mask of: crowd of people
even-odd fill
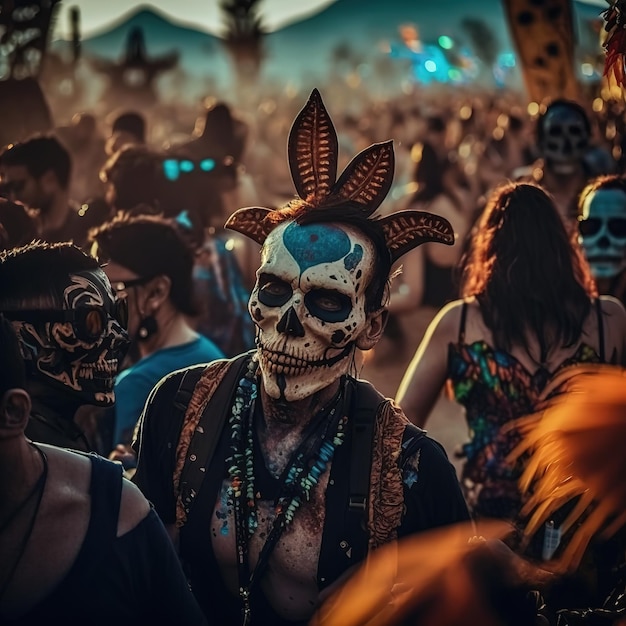
[[[211,101],[187,140],[163,141],[138,110],[116,114],[104,134],[100,120],[85,111],[50,133],[17,138],[0,151],[0,467],[0,619],[8,625],[85,618],[102,625],[122,616],[136,623],[243,625],[366,624],[617,624],[626,611],[625,498],[616,486],[607,506],[592,464],[570,463],[571,475],[553,473],[566,456],[541,416],[569,410],[582,423],[593,420],[593,384],[575,385],[582,374],[617,389],[626,363],[626,179],[612,103],[587,108],[574,101],[556,99],[532,116],[508,96],[371,104],[357,117],[337,109],[330,115],[317,89],[296,107],[266,108],[254,124],[225,101]],[[456,449],[441,444],[423,429],[438,419],[437,406],[447,391],[468,434]],[[615,391],[605,412],[626,417],[626,401]],[[587,394],[589,415],[569,400],[571,393]],[[578,441],[580,457],[602,458]],[[600,434],[586,441],[614,450]]]

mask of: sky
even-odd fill
[[[83,39],[106,28],[118,21],[125,14],[136,11],[140,5],[147,4],[165,14],[175,22],[189,24],[217,35],[221,32],[224,22],[220,6],[221,0],[153,0],[144,3],[125,0],[63,0],[60,5],[54,32],[55,38],[70,39],[69,9],[74,6],[79,6],[81,17],[81,27]],[[337,0],[262,0],[259,4],[259,14],[267,31],[273,31],[289,23],[303,19],[334,3]]]
[[[166,14],[171,20],[185,24],[190,24],[197,28],[219,35],[223,28],[223,18],[220,6],[221,0],[153,0],[144,3],[125,0],[63,0],[60,5],[57,22],[55,26],[54,38],[70,39],[69,10],[72,6],[79,6],[81,14],[82,37],[87,37],[101,30],[106,30],[111,24],[121,20],[124,14],[135,11],[141,4],[148,4]],[[259,11],[266,29],[272,31],[316,13],[338,0],[260,0]],[[581,0],[589,4],[606,7],[606,0]],[[413,2],[428,2],[437,0],[406,0]]]

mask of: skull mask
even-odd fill
[[[123,357],[128,346],[128,337],[117,312],[117,304],[107,278],[101,269],[71,274],[63,291],[63,301],[54,311],[42,311],[37,321],[27,321],[28,312],[13,314],[14,324],[30,376],[47,384],[60,385],[87,404],[110,407],[114,402],[113,386],[119,362]],[[73,321],[45,321],[45,314],[67,314]],[[35,314],[40,311],[29,311]]]
[[[345,225],[322,223],[302,225],[292,221],[282,224],[269,234],[263,248],[261,266],[257,272],[257,281],[249,302],[250,313],[257,327],[257,340],[261,373],[266,392],[273,398],[283,398],[289,401],[299,400],[327,387],[348,371],[358,337],[368,326],[369,319],[365,304],[365,290],[374,274],[375,252],[372,243],[356,229]]]
[[[582,245],[593,275],[597,279],[612,278],[616,276],[626,268],[626,194],[618,189],[599,189],[587,195],[583,203],[582,212],[579,222],[579,240]]]
[[[572,174],[583,158],[588,147],[589,137],[588,124],[579,111],[565,104],[558,104],[548,110],[540,121],[542,130],[539,147],[545,160],[549,162],[554,171],[560,174]]]

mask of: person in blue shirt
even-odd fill
[[[128,332],[135,345],[135,362],[118,375],[115,385],[116,403],[112,445],[126,445],[130,443],[134,428],[152,388],[167,374],[184,367],[210,362],[224,357],[220,349],[209,339],[197,333],[189,322],[197,313],[194,298],[192,273],[194,257],[193,252],[171,221],[158,216],[121,214],[92,232],[92,254],[105,264],[104,269],[118,298],[128,298]]]

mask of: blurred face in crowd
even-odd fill
[[[45,212],[51,204],[54,192],[56,179],[52,171],[47,172],[38,179],[31,175],[26,166],[20,165],[14,165],[12,166],[4,166],[2,170],[2,181],[9,191],[8,198],[13,201],[21,203],[29,208],[35,209],[39,209]]]
[[[142,316],[141,314],[148,292],[147,286],[148,280],[140,276],[128,269],[114,262],[109,262],[103,268],[110,282],[116,297],[121,299],[125,298],[128,302],[128,333],[130,338],[134,339],[137,335]]]

